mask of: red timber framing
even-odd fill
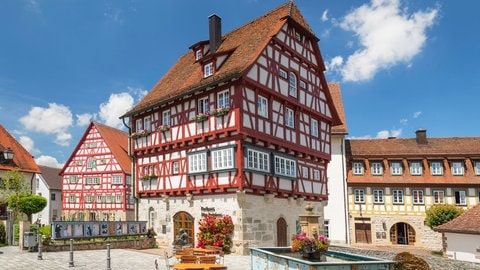
[[[104,220],[107,216],[109,220],[128,220],[128,216],[133,218],[133,210],[131,176],[128,156],[124,150],[128,142],[128,136],[125,132],[97,123],[92,122],[81,139],[60,173],[62,177],[62,209],[64,214],[63,219],[72,220]]]
[[[136,177],[138,185],[137,196],[146,197],[176,196],[231,193],[242,191],[252,194],[273,194],[278,197],[300,197],[308,200],[321,201],[327,199],[327,167],[331,154],[331,126],[340,123],[323,73],[325,69],[316,38],[307,27],[288,16],[279,16],[281,23],[271,27],[271,32],[250,57],[247,65],[241,67],[234,73],[223,74],[221,70],[236,64],[235,52],[242,51],[245,41],[240,39],[235,43],[236,34],[242,37],[243,27],[225,36],[225,49],[222,43],[215,54],[202,49],[203,60],[188,64],[197,56],[195,52],[203,43],[194,45],[190,58],[184,56],[138,105],[124,116],[131,118],[132,131],[147,130],[143,136],[132,138],[132,152],[136,169]],[[216,80],[215,74],[210,81],[197,74],[202,71],[202,61],[215,63],[214,72],[220,74]],[[190,75],[184,78],[192,83],[197,75],[200,83],[186,87],[181,79],[183,70],[189,70]],[[228,107],[229,111],[225,115],[217,116],[211,113],[222,107]],[[200,121],[195,118],[205,111],[211,115]],[[164,92],[170,90],[179,87],[178,91],[167,96]],[[179,71],[175,78],[171,77],[174,71]],[[160,129],[165,125],[169,125],[169,130]],[[246,24],[245,29],[255,24]],[[164,99],[155,97],[163,95]]]

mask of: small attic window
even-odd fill
[[[210,76],[213,75],[213,64],[212,62],[210,63],[205,64],[204,69],[204,76],[205,78]]]
[[[202,52],[199,48],[199,50],[196,50],[195,53],[195,60],[199,60],[202,56]]]

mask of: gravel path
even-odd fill
[[[469,270],[480,269],[480,264],[453,260],[430,254],[430,252],[423,250],[411,248],[407,249],[406,248],[400,249],[391,248],[387,247],[375,247],[375,249],[371,249],[371,246],[363,248],[350,247],[336,246],[331,246],[329,249],[331,250],[374,257],[390,260],[393,260],[393,257],[400,252],[407,251],[415,255],[424,259],[429,265],[432,270]]]

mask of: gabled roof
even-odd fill
[[[340,85],[340,83],[336,82],[329,82],[328,85],[333,102],[334,105],[341,122],[341,124],[335,125],[332,126],[332,134],[340,135],[344,135],[348,134],[348,130],[346,120],[345,114],[342,97]]]
[[[463,214],[452,220],[448,222],[438,226],[434,228],[435,231],[442,232],[460,233],[471,234],[480,234],[480,204],[477,205],[463,213]]]
[[[12,162],[5,164],[0,163],[0,170],[10,170],[17,169],[22,172],[37,173],[41,172],[35,161],[33,157],[2,125],[0,125],[0,151],[4,151],[5,149],[10,148],[14,153],[14,157]]]
[[[203,76],[203,71],[199,63],[195,62],[192,52],[184,54],[137,105],[123,116],[130,116],[159,105],[161,103],[167,102],[180,96],[192,93],[196,90],[209,85],[213,85],[240,77],[254,62],[271,39],[281,28],[288,20],[304,28],[305,34],[316,40],[318,40],[296,6],[291,1],[246,24],[224,35],[220,45],[215,54],[229,53],[229,56],[220,69],[212,76],[205,78]],[[331,112],[336,116],[334,108]],[[209,57],[208,53],[205,57]]]
[[[118,162],[123,171],[128,174],[131,174],[131,163],[130,158],[128,155],[128,142],[129,138],[127,133],[121,130],[102,124],[95,122],[91,122],[89,126],[78,143],[73,152],[65,164],[60,173],[61,175],[69,165],[74,155],[78,150],[86,138],[92,128],[95,127]]]
[[[60,168],[57,168],[39,165],[41,172],[42,177],[46,182],[50,190],[61,190],[62,188],[62,178],[60,174],[59,174],[61,170]]]

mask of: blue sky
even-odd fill
[[[208,16],[215,13],[222,18],[222,32],[226,33],[286,2],[272,0],[176,1],[134,0],[128,1],[36,0],[0,1],[0,123],[6,127],[36,159],[40,165],[61,166],[69,157],[91,120],[120,128],[124,127],[118,117],[136,103],[195,42],[208,39]],[[325,74],[328,81],[340,81],[350,138],[414,137],[416,129],[426,129],[429,137],[480,136],[474,110],[480,99],[480,63],[478,26],[480,1],[378,0],[320,1],[295,0],[296,4],[320,40],[319,45],[328,70]]]

